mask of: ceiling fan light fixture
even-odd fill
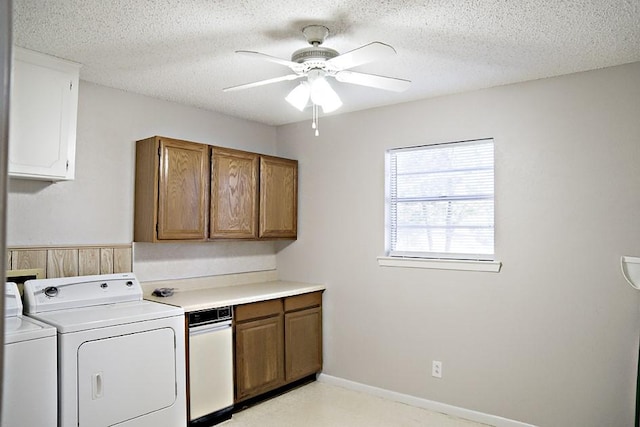
[[[314,24],[303,27],[302,32],[310,46],[294,51],[291,60],[284,59],[258,52],[240,50],[235,52],[244,55],[265,60],[288,67],[293,73],[288,75],[225,88],[224,92],[255,87],[273,83],[306,78],[302,83],[289,92],[285,99],[295,108],[303,112],[310,104],[312,111],[312,127],[317,137],[319,134],[318,128],[319,108],[325,113],[331,113],[342,106],[341,99],[328,82],[327,77],[333,78],[340,82],[397,92],[401,92],[407,89],[411,83],[409,80],[351,71],[353,68],[397,54],[393,46],[380,42],[372,42],[342,54],[335,50],[322,45],[329,34],[329,30],[326,26]]]
[[[308,103],[310,96],[311,91],[310,86],[308,82],[304,81],[294,88],[285,98],[287,102],[300,111],[303,111],[306,107]]]
[[[324,113],[329,113],[334,111],[340,107],[342,103],[337,93],[333,89],[325,77],[325,72],[321,70],[311,70],[308,77],[310,88],[310,97],[313,104],[321,106]]]
[[[320,79],[316,79],[311,85],[311,99],[313,103],[322,107],[324,113],[330,113],[342,106],[342,102],[337,94],[329,84],[326,79],[322,78]]]
[[[382,42],[372,42],[342,54],[335,50],[322,45],[329,34],[329,30],[326,26],[314,24],[303,27],[302,32],[310,46],[294,51],[291,60],[284,59],[258,52],[241,50],[235,52],[243,55],[261,59],[289,67],[293,73],[288,75],[225,88],[224,91],[230,91],[250,88],[283,81],[307,79],[291,90],[285,99],[295,108],[303,112],[310,104],[312,111],[312,127],[316,136],[320,135],[318,128],[319,108],[325,113],[331,113],[342,106],[342,101],[326,79],[330,77],[340,82],[398,92],[406,90],[412,82],[408,80],[353,71],[350,69],[396,54],[395,48]]]

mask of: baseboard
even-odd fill
[[[352,390],[361,392],[428,410],[445,414],[496,427],[537,427],[533,425],[501,417],[438,402],[379,388],[333,376],[323,374],[318,375],[318,381]]]

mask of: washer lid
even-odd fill
[[[18,316],[22,314],[23,307],[17,284],[13,282],[5,282],[5,318],[11,317]]]
[[[184,315],[183,308],[142,300],[136,301],[94,306],[37,313],[28,315],[56,327],[59,333],[68,333],[114,326]]]
[[[25,316],[15,316],[5,318],[5,344],[9,344],[56,336],[56,328],[34,319],[29,318]]]

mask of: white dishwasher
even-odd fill
[[[188,366],[189,376],[189,426],[211,426],[231,418],[233,407],[233,349],[232,326],[232,308],[227,306],[188,313],[189,336],[188,341],[189,361]]]

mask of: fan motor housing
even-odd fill
[[[320,61],[324,62],[339,55],[339,53],[335,50],[330,48],[316,46],[300,49],[294,52],[291,58],[291,62],[302,63],[306,63],[312,61]]]

